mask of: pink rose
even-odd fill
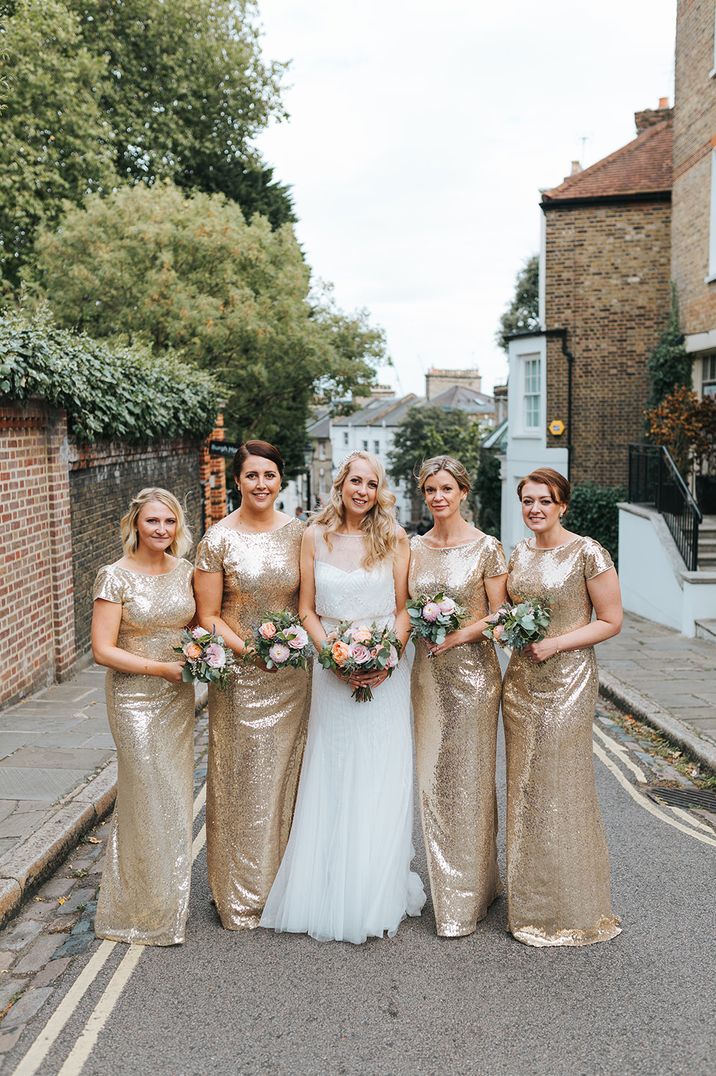
[[[455,611],[456,605],[453,599],[449,598],[444,598],[439,604],[439,608],[441,613],[446,615],[450,615]]]
[[[283,664],[289,659],[291,651],[290,651],[289,647],[282,643],[276,643],[269,649],[269,656],[272,662],[277,665]]]
[[[431,623],[437,620],[437,619],[440,614],[440,609],[439,605],[433,602],[429,602],[422,608],[422,615],[423,619]]]
[[[355,642],[350,647],[350,653],[357,665],[362,665],[369,661],[371,657],[371,653],[369,649],[361,643]]]
[[[397,666],[399,658],[397,651],[395,647],[391,645],[390,650],[389,656],[386,663],[386,667],[390,669],[394,668]]]
[[[289,647],[296,650],[302,650],[308,643],[308,635],[304,628],[296,626],[286,630],[285,634],[287,638]]]
[[[504,632],[504,625],[498,624],[493,631],[493,637],[495,641],[499,641]]]
[[[195,660],[201,657],[202,653],[202,648],[198,643],[194,642],[184,644],[183,651],[184,655],[190,660]]]
[[[277,629],[273,622],[268,621],[262,624],[259,628],[259,633],[263,639],[268,640],[272,639],[276,634]]]
[[[207,664],[210,668],[219,669],[223,668],[226,663],[226,655],[224,650],[218,643],[213,643],[206,647],[204,656]]]
[[[195,639],[199,639],[208,633],[205,629],[200,626],[198,626],[192,629],[191,634]]]
[[[370,629],[364,626],[356,627],[351,630],[351,638],[355,643],[364,644],[369,643],[372,638],[372,633]]]

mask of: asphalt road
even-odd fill
[[[374,940],[359,947],[267,932],[235,933],[222,931],[209,901],[203,849],[195,860],[189,931],[185,947],[170,950],[95,944],[67,970],[52,1002],[42,1008],[2,1067],[4,1073],[180,1076],[207,1073],[484,1074],[703,1074],[716,1072],[716,833],[662,807],[652,814],[624,757],[597,736],[596,776],[611,850],[614,908],[623,918],[623,933],[611,942],[583,948],[535,949],[518,944],[506,933],[504,901],[498,901],[473,937],[437,939],[429,903],[420,919],[405,921],[394,940]],[[415,863],[426,878],[421,847]],[[95,977],[91,972],[106,952],[106,960]],[[88,982],[85,993],[75,1005],[75,997]]]

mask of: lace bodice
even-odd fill
[[[317,529],[315,544],[315,558],[316,612],[323,622],[344,621],[385,624],[393,620],[395,613],[395,597],[392,558],[366,570],[361,564],[365,551],[364,542],[361,536],[334,534],[330,535],[331,549],[327,544],[321,530]]]

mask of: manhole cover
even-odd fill
[[[656,801],[684,808],[700,808],[716,814],[716,791],[706,790],[651,786],[646,789],[647,794]]]

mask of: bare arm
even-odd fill
[[[158,662],[132,654],[117,645],[122,616],[122,607],[120,603],[99,598],[94,601],[91,634],[93,656],[96,662],[101,665],[123,673],[161,677],[173,683],[180,683],[184,662],[180,660],[168,662]]]
[[[299,616],[316,649],[320,650],[327,637],[326,633],[315,610],[315,578],[314,574],[315,556],[315,527],[309,526],[305,531],[302,539],[300,561]]]
[[[595,618],[589,624],[562,635],[549,638],[525,648],[525,652],[533,661],[540,662],[552,657],[557,653],[571,651],[595,645],[618,634],[622,627],[623,614],[619,582],[615,568],[611,568],[587,581],[587,587],[595,612]]]
[[[486,638],[482,635],[487,625],[487,616],[486,616],[447,635],[443,643],[437,646],[427,643],[432,655],[442,653],[456,646],[480,641]],[[490,612],[495,612],[506,601],[507,591],[507,573],[497,576],[484,578],[484,584]]]
[[[407,611],[408,591],[408,580],[410,557],[410,547],[408,538],[404,530],[400,527],[397,550],[394,556],[393,567],[394,586],[396,599],[396,617],[394,631],[400,642],[403,653],[411,633],[411,622]]]
[[[217,633],[223,637],[227,646],[239,656],[243,655],[246,648],[244,642],[221,617],[221,611],[223,595],[224,576],[223,572],[210,572],[196,568],[194,574],[194,588],[196,603],[196,618],[199,625],[210,631],[215,628]]]

